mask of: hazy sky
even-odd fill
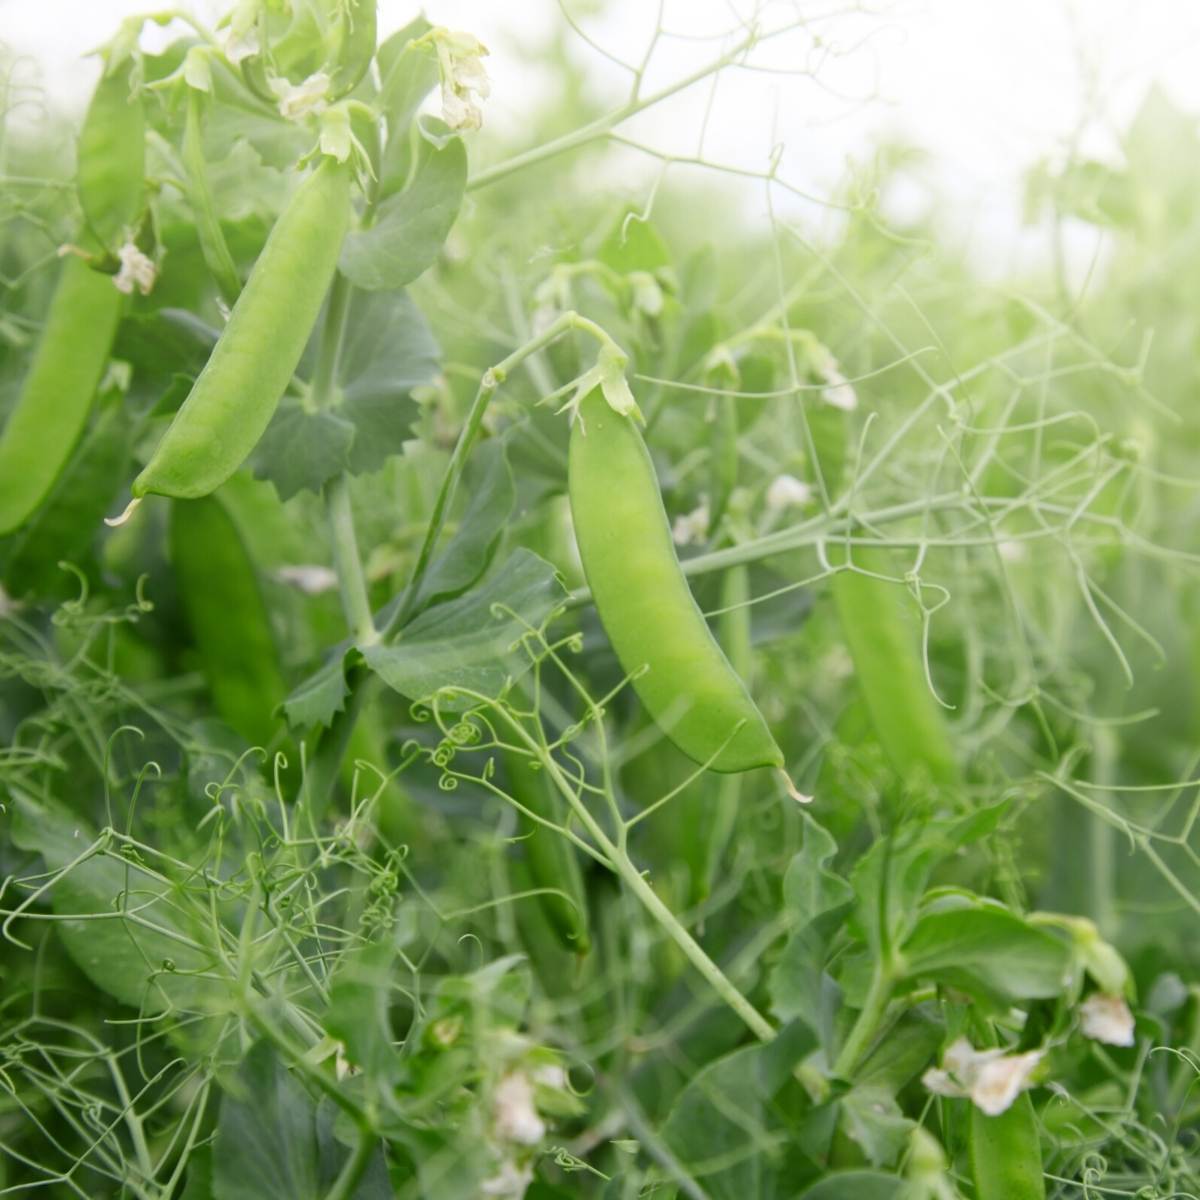
[[[761,26],[775,28],[799,11],[808,27],[759,49],[756,59],[771,72],[729,71],[713,94],[700,85],[636,122],[630,131],[663,150],[694,154],[706,116],[704,154],[725,163],[762,171],[775,145],[784,145],[781,172],[789,181],[823,196],[837,182],[848,159],[868,159],[876,138],[900,133],[935,156],[929,176],[978,240],[1015,236],[1022,171],[1041,158],[1060,156],[1071,141],[1099,155],[1116,153],[1116,138],[1152,81],[1159,80],[1182,106],[1200,113],[1200,4],[1185,0],[870,0],[856,5],[853,0],[759,0]],[[48,93],[63,104],[82,105],[96,68],[79,57],[109,34],[117,19],[151,6],[131,0],[0,0],[0,40],[35,59]],[[510,52],[515,41],[541,43],[563,19],[557,0],[427,0],[425,13],[433,22],[472,31],[490,46],[494,92],[486,110],[488,122],[519,134],[523,114],[554,99],[543,80]],[[672,35],[659,41],[646,78],[650,90],[694,69],[723,48],[718,36],[755,8],[749,0],[665,0],[662,27]],[[653,0],[610,0],[602,17],[580,15],[579,22],[602,48],[624,61],[640,61],[657,19]],[[596,86],[617,97],[627,75],[580,40],[575,60]],[[381,0],[381,20],[386,29],[398,27],[419,9],[403,0]],[[209,17],[227,5],[195,0],[193,11]],[[591,5],[562,0],[568,11],[582,13]],[[789,73],[816,66],[812,75]]]

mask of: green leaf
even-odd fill
[[[782,1088],[799,1089],[790,1072],[812,1045],[811,1035],[800,1026],[789,1026],[772,1043],[741,1048],[705,1066],[690,1081],[676,1099],[662,1130],[663,1140],[711,1200],[765,1200],[792,1195],[783,1167],[783,1157],[775,1134],[782,1130],[780,1095]]]
[[[470,498],[469,506],[463,516],[456,534],[429,567],[421,590],[418,611],[460,594],[480,578],[491,562],[503,531],[508,523],[516,500],[515,487],[504,444],[499,441],[488,441],[478,450],[466,475],[462,489]]]
[[[806,925],[824,913],[849,902],[853,897],[853,890],[848,882],[825,866],[837,854],[837,846],[832,836],[817,822],[805,813],[801,813],[804,831],[801,849],[792,859],[784,875],[783,890],[785,905],[799,926]]]
[[[148,1016],[170,1008],[188,1011],[222,1011],[228,1007],[228,990],[219,980],[206,980],[189,973],[212,971],[217,959],[195,946],[204,931],[185,922],[170,886],[137,866],[106,853],[95,853],[53,881],[49,896],[56,916],[56,930],[69,955],[98,988]],[[91,846],[96,836],[84,821],[47,800],[37,802],[17,793],[11,839],[19,848],[40,853],[51,873],[63,870]]]
[[[893,1095],[908,1083],[928,1066],[945,1039],[945,1028],[940,1022],[932,1019],[919,1008],[904,1014],[878,1042],[854,1073],[856,1086],[882,1088]]]
[[[344,1043],[347,1060],[362,1070],[369,1080],[383,1082],[393,1077],[397,1063],[397,1052],[393,1044],[388,1013],[391,995],[396,950],[386,942],[377,942],[347,953],[340,961],[330,989],[329,1007],[323,1022],[328,1034]]]
[[[597,255],[598,259],[619,273],[626,274],[637,271],[653,273],[670,266],[671,260],[667,246],[653,225],[630,211],[622,215],[606,238]]]
[[[249,1050],[222,1097],[214,1147],[213,1200],[319,1200],[323,1195],[320,1178],[314,1104],[307,1092],[280,1063],[269,1043],[259,1042]]]
[[[328,727],[337,713],[343,710],[349,690],[346,680],[346,661],[350,643],[344,642],[334,649],[324,665],[295,688],[285,700],[282,707],[288,723],[296,729],[305,729],[316,725]]]
[[[376,56],[381,80],[379,103],[387,119],[390,140],[407,139],[410,126],[422,102],[438,83],[438,66],[436,52],[431,44],[410,47],[409,43],[421,37],[433,27],[424,17],[419,16],[389,37],[380,45]]]
[[[434,263],[461,207],[467,176],[467,155],[461,138],[451,138],[440,147],[423,138],[417,152],[414,170],[406,189],[381,203],[376,221],[370,227],[350,234],[344,242],[340,262],[341,271],[356,285],[367,290],[388,290],[403,287],[417,278]]]
[[[274,484],[281,500],[286,500],[303,490],[320,491],[326,482],[348,469],[355,432],[352,422],[330,411],[308,412],[299,403],[286,401],[278,407],[254,452],[254,475]]]
[[[967,991],[1014,1000],[1055,997],[1064,990],[1072,958],[1067,944],[1047,931],[1033,926],[1005,908],[990,905],[931,912],[923,915],[902,947],[903,966],[910,979],[927,979]]]
[[[800,1194],[797,1200],[898,1200],[905,1194],[906,1182],[899,1177],[875,1171],[851,1170],[831,1173],[817,1183]]]
[[[884,1088],[872,1085],[858,1085],[840,1099],[844,1131],[860,1147],[873,1167],[889,1166],[895,1163],[907,1144],[914,1122],[903,1115],[893,1096]]]
[[[518,644],[532,626],[535,630],[566,597],[553,566],[525,549],[518,549],[482,584],[457,599],[428,610],[406,627],[396,643],[361,648],[368,665],[393,689],[412,700],[423,700],[446,688],[467,688],[493,697],[529,666],[529,657]]]

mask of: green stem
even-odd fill
[[[885,964],[877,962],[864,1004],[834,1064],[833,1074],[841,1078],[848,1078],[869,1046],[889,1003],[893,986],[893,974]]]
[[[323,490],[330,523],[331,539],[343,608],[349,630],[359,646],[374,644],[380,636],[374,625],[355,529],[347,475],[343,473],[328,482]]]
[[[762,38],[753,30],[730,50],[705,66],[645,98],[634,97],[610,112],[577,129],[479,172],[470,178],[467,185],[468,189],[483,187],[503,179],[524,168],[608,136],[615,127],[639,113],[667,99],[729,65]]]
[[[354,1193],[366,1169],[377,1141],[376,1136],[367,1129],[361,1129],[354,1149],[326,1196],[325,1200],[348,1200]]]

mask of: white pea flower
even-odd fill
[[[662,313],[664,302],[663,291],[657,280],[648,272],[637,271],[630,273],[628,278],[633,290],[633,309],[650,317],[657,317]]]
[[[336,572],[327,566],[311,564],[281,566],[275,573],[275,578],[278,582],[292,586],[308,595],[317,595],[337,587],[338,579]]]
[[[672,527],[672,538],[676,545],[681,546],[703,542],[707,538],[710,520],[710,510],[706,500],[691,512],[677,516]]]
[[[1027,547],[1023,542],[1009,539],[1005,539],[997,543],[997,551],[1001,559],[1005,562],[1014,564],[1024,562],[1027,558]]]
[[[207,93],[212,93],[212,79],[210,59],[210,51],[204,47],[197,46],[189,49],[182,68],[184,80],[190,88]]]
[[[1130,1046],[1134,1044],[1134,1023],[1132,1014],[1126,1002],[1121,996],[1097,992],[1088,996],[1080,1007],[1081,1030],[1086,1037],[1111,1045],[1120,1046]]]
[[[298,119],[312,112],[319,112],[325,108],[331,79],[326,72],[315,72],[298,84],[292,84],[287,78],[277,77],[269,80],[270,88],[278,99],[278,110],[283,117],[289,119]]]
[[[1042,1058],[1042,1052],[1037,1050],[1015,1055],[1006,1054],[1002,1049],[977,1050],[964,1038],[959,1038],[945,1051],[941,1068],[930,1068],[922,1077],[922,1082],[929,1091],[948,1097],[968,1097],[985,1115],[994,1116],[1006,1111],[1021,1092],[1029,1086],[1030,1076]]]
[[[493,1121],[495,1134],[499,1139],[524,1145],[534,1145],[541,1141],[546,1132],[546,1126],[536,1110],[533,1085],[526,1072],[517,1070],[505,1075],[497,1085],[493,1097]]]
[[[567,1090],[569,1086],[569,1080],[567,1072],[561,1065],[554,1063],[546,1063],[532,1070],[530,1077],[535,1084],[557,1090]]]
[[[142,295],[147,295],[153,288],[157,274],[157,269],[153,261],[140,250],[134,242],[128,241],[118,249],[120,268],[113,281],[117,289],[126,294],[132,294],[135,285]]]
[[[231,65],[236,65],[246,59],[258,55],[261,49],[259,41],[257,24],[252,24],[244,29],[239,29],[231,24],[218,32],[218,45],[222,54]]]
[[[782,474],[775,478],[769,486],[766,496],[766,505],[771,512],[778,512],[790,506],[801,506],[810,502],[812,498],[812,489],[810,485],[789,474]]]
[[[490,52],[479,40],[469,33],[435,29],[432,34],[439,61],[443,118],[450,128],[458,130],[475,130],[481,127],[483,114],[479,103],[490,95],[491,85],[481,60]]]
[[[831,357],[820,373],[826,385],[821,392],[822,400],[829,405],[847,412],[855,411],[858,402],[855,390],[840,370],[835,360]]]
[[[499,1200],[522,1200],[533,1178],[533,1162],[522,1165],[511,1159],[506,1159],[500,1165],[497,1171],[480,1185],[483,1196],[495,1197]]]

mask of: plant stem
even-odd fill
[[[376,1136],[365,1128],[360,1130],[358,1140],[353,1151],[326,1196],[325,1200],[348,1200],[354,1193],[365,1171],[376,1144]]]
[[[359,646],[372,644],[378,640],[379,634],[375,628],[356,536],[347,475],[343,473],[328,482],[324,490],[326,507],[330,523],[331,539],[343,608],[349,630]]]
[[[893,985],[893,973],[886,964],[877,962],[864,1004],[833,1066],[833,1075],[847,1079],[866,1050],[883,1016],[889,1002]]]

